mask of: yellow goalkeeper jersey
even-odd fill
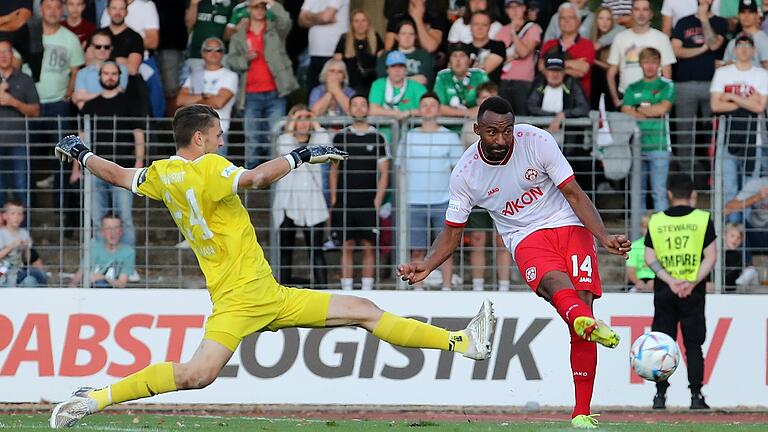
[[[176,156],[154,162],[151,166],[138,170],[132,182],[132,191],[137,194],[164,202],[176,224],[191,246],[200,264],[213,302],[231,294],[238,295],[234,291],[254,281],[271,275],[271,269],[258,242],[248,214],[237,194],[238,180],[245,171],[243,167],[237,167],[223,157],[216,154],[207,154],[192,161]]]

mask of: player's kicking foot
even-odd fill
[[[81,387],[75,391],[69,399],[56,405],[49,420],[50,427],[54,429],[61,428],[66,428],[74,426],[79,420],[88,415],[98,412],[96,400],[92,399],[87,395],[94,389],[91,387]]]
[[[621,340],[614,330],[602,321],[592,318],[584,316],[576,318],[573,325],[574,330],[579,336],[585,340],[598,343],[609,348],[615,348]]]
[[[493,304],[490,300],[485,299],[478,313],[470,322],[464,332],[469,336],[469,346],[466,352],[462,353],[465,357],[477,360],[484,360],[490,357],[491,353],[496,318],[494,314]]]
[[[592,414],[588,415],[579,415],[573,418],[571,423],[573,428],[580,429],[597,429],[598,422],[597,418],[600,414]]]

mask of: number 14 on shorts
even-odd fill
[[[583,259],[579,265],[580,260],[577,254],[571,255],[572,271],[572,276],[574,279],[578,278],[578,282],[592,283],[592,273],[593,269],[592,264],[592,259],[590,255],[586,255]]]

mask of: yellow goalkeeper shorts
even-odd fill
[[[274,331],[288,327],[325,327],[331,294],[323,291],[286,287],[278,283],[273,277],[269,276],[237,290],[214,304],[212,313],[206,321],[204,338],[215,341],[234,351],[243,339],[250,334],[264,330]]]

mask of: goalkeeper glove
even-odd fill
[[[316,146],[300,147],[285,156],[293,170],[305,162],[313,164],[324,163],[330,161],[336,162],[345,160],[349,157],[348,153],[332,146]]]
[[[55,147],[55,156],[63,162],[67,162],[77,159],[81,165],[85,167],[85,163],[88,158],[94,154],[82,141],[77,135],[70,135],[63,138]]]

